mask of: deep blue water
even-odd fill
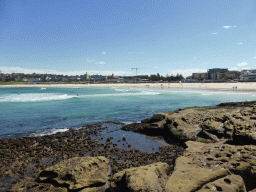
[[[38,135],[51,134],[60,131],[65,131],[71,127],[79,127],[83,125],[106,121],[127,122],[136,122],[146,118],[150,117],[155,113],[175,110],[181,108],[195,106],[212,106],[222,102],[237,101],[247,101],[256,100],[255,92],[230,92],[191,90],[180,89],[174,90],[132,89],[134,88],[118,88],[113,87],[109,88],[0,88],[0,138],[15,137],[29,135]]]

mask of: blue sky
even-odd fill
[[[5,73],[19,72],[28,73],[49,73],[75,75],[85,74],[83,73],[108,75],[112,74],[119,75],[136,75],[135,70],[130,69],[138,66],[138,74],[155,74],[168,75],[180,73],[187,76],[194,72],[204,72],[210,68],[228,68],[233,70],[254,69],[256,62],[256,0],[250,0],[130,0],[0,0],[0,70]]]

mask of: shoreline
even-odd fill
[[[256,82],[241,82],[237,83],[122,83],[100,84],[22,84],[4,85],[0,85],[0,88],[7,87],[46,87],[48,88],[53,87],[51,88],[57,87],[64,88],[79,87],[84,88],[89,87],[87,88],[94,87],[117,87],[138,88],[142,88],[159,89],[163,89],[167,90],[172,89],[186,89],[201,90],[222,91],[228,91],[245,92],[243,91],[250,92],[255,92],[256,90]]]
[[[170,164],[171,167],[173,160],[181,155],[185,149],[177,143],[168,144],[162,136],[151,136],[144,135],[134,132],[131,134],[126,133],[126,131],[121,128],[125,125],[119,122],[107,122],[105,123],[97,123],[83,126],[78,130],[71,128],[65,132],[59,132],[54,134],[35,137],[24,136],[24,137],[0,139],[0,192],[3,189],[11,191],[18,191],[15,184],[21,182],[24,187],[37,187],[38,185],[36,178],[40,177],[40,173],[48,167],[62,161],[76,157],[96,157],[103,156],[109,159],[111,163],[109,164],[111,172],[110,171],[109,180],[116,173],[126,168],[137,167],[143,166],[162,161]],[[140,137],[142,141],[137,144],[133,141],[135,137]],[[150,140],[156,144],[150,145]],[[142,143],[145,142],[143,146],[138,144]],[[131,154],[133,160],[131,162]],[[6,154],[2,157],[1,154]]]
[[[251,137],[255,117],[256,101],[253,102],[237,102],[221,103],[214,107],[203,107],[183,108],[182,110],[163,113],[154,114],[152,118],[142,120],[141,123],[136,123],[125,125],[119,122],[109,122],[106,124],[98,123],[84,126],[78,130],[72,128],[65,132],[61,132],[50,135],[35,137],[7,138],[0,141],[1,150],[0,154],[6,154],[1,156],[0,167],[0,189],[8,189],[8,191],[19,191],[22,183],[22,189],[44,189],[50,191],[49,186],[55,189],[50,180],[40,180],[40,175],[48,167],[72,158],[101,157],[106,157],[109,161],[109,171],[107,178],[110,182],[112,191],[119,191],[114,184],[121,185],[116,179],[116,175],[128,170],[144,169],[144,166],[151,166],[160,163],[165,163],[166,169],[166,184],[162,188],[169,188],[168,186],[175,186],[172,178],[178,176],[179,181],[185,180],[183,175],[180,171],[192,175],[203,170],[205,176],[209,177],[207,170],[213,171],[218,174],[224,171],[229,171],[227,175],[232,173],[236,176],[243,177],[243,185],[251,189],[255,189],[256,185],[241,172],[239,166],[244,157],[245,163],[250,163],[252,172],[248,177],[254,177],[253,172],[255,167],[255,137]],[[167,145],[150,146],[151,151],[144,151],[135,147],[134,142],[130,139],[137,133],[139,138],[152,136],[156,139],[165,141]],[[227,131],[219,130],[219,125],[225,123]],[[132,132],[133,136],[124,134],[120,131],[125,131]],[[187,161],[191,162],[190,167],[185,166]],[[243,132],[234,131],[237,127]],[[232,120],[234,127],[228,124]],[[238,168],[233,166],[234,163],[238,164]],[[178,126],[172,126],[174,121]],[[192,173],[188,172],[192,166]],[[212,129],[216,127],[217,133]],[[146,169],[147,174],[152,173]],[[205,162],[210,167],[205,167]],[[64,190],[65,186],[60,187]]]

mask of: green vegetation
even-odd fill
[[[32,84],[29,82],[22,82],[8,81],[9,82],[0,81],[0,85],[13,85],[26,84]]]
[[[66,81],[64,82],[39,82],[35,84],[86,84],[89,83],[85,81],[73,82]],[[0,81],[0,85],[14,85],[29,84],[33,84],[35,83],[29,82],[20,82],[10,81],[6,82],[4,81]]]
[[[203,138],[199,141],[202,143],[209,143],[211,142],[207,139]]]
[[[214,109],[219,109],[216,107],[194,107],[194,110],[201,111],[206,111]]]
[[[179,113],[179,111],[175,110],[176,111],[166,112],[165,111],[166,114],[171,115],[175,113]]]

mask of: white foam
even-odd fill
[[[57,129],[53,128],[54,129],[44,131],[40,133],[33,133],[29,136],[34,137],[38,137],[42,136],[55,134],[59,132],[65,132],[69,130],[68,128],[61,128]]]
[[[135,122],[121,122],[124,123],[126,125],[134,123]]]
[[[115,91],[121,91],[126,92],[130,90],[126,89],[117,89],[119,88],[115,89]]]
[[[124,93],[108,94],[101,94],[87,95],[83,97],[107,97],[112,96],[110,97],[115,96],[132,96],[147,95],[158,95],[162,93],[156,92],[140,92],[138,93]]]
[[[19,94],[5,95],[1,97],[0,98],[0,102],[33,102],[44,101],[59,100],[63,100],[72,98],[78,96],[69,96],[66,94],[62,94],[62,95],[54,93],[28,93],[26,94]]]
[[[42,87],[41,90],[46,90],[46,88]]]

